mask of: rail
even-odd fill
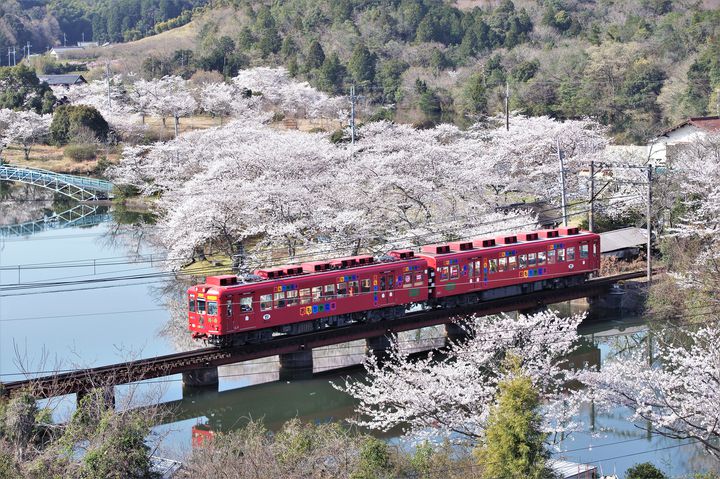
[[[67,196],[77,201],[91,201],[112,197],[113,184],[108,181],[66,174],[62,174],[42,169],[20,167],[7,164],[0,164],[0,180],[13,181],[29,184],[52,190],[57,193]]]
[[[4,383],[0,389],[3,395],[10,395],[17,391],[26,390],[38,397],[51,397],[74,393],[82,393],[96,387],[107,387],[188,372],[200,368],[213,367],[326,346],[448,323],[456,316],[471,314],[489,315],[518,310],[528,309],[548,304],[599,295],[605,292],[616,282],[646,276],[644,270],[593,279],[582,285],[561,289],[544,291],[498,299],[449,309],[441,309],[413,312],[400,319],[358,324],[299,335],[280,337],[264,343],[251,344],[231,349],[205,348],[116,364],[66,372],[53,375]]]

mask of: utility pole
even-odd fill
[[[353,84],[350,88],[351,112],[350,126],[351,130],[351,144],[354,145],[356,133],[355,128],[356,128],[355,121],[355,105],[357,100],[363,98],[362,96],[357,96],[355,92],[355,85]]]
[[[646,209],[647,235],[646,253],[647,259],[647,276],[648,286],[651,282],[652,277],[651,254],[651,245],[652,223],[651,218],[652,210],[651,212],[652,196],[652,166],[647,164],[647,211]]]
[[[507,79],[506,82],[505,103],[505,115],[506,131],[509,131],[509,83]]]
[[[66,35],[65,32],[63,32],[64,46],[68,46],[67,45]]]
[[[595,194],[595,178],[594,180],[595,172],[595,164],[594,160],[591,160],[590,165],[590,206],[589,219],[588,224],[590,232],[594,232],[594,216]]]
[[[560,165],[560,173],[562,193],[561,196],[561,203],[563,218],[563,224],[566,228],[568,225],[568,215],[567,211],[566,190],[565,172],[564,165],[564,159],[560,147],[559,143],[559,139],[556,139],[557,154]]]
[[[31,45],[29,41],[28,41],[26,45],[27,51],[27,57],[30,57],[31,49]]]

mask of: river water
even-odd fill
[[[42,374],[47,371],[88,367],[181,351],[188,347],[175,305],[183,303],[180,294],[184,287],[165,275],[162,251],[155,250],[144,238],[149,227],[124,213],[99,211],[101,215],[82,226],[47,225],[34,233],[21,236],[0,235],[0,381],[9,381],[23,377],[21,373]],[[179,458],[190,449],[193,429],[225,431],[242,426],[249,418],[262,419],[271,429],[294,417],[313,422],[345,419],[353,416],[353,399],[333,388],[330,381],[341,382],[350,374],[361,375],[361,370],[320,371],[358,363],[364,352],[363,342],[315,350],[316,378],[302,381],[278,381],[277,357],[220,368],[220,391],[184,393],[179,375],[145,382],[141,388],[120,387],[115,390],[119,403],[131,396],[134,407],[158,400],[166,404],[172,416],[154,432],[164,437],[162,454]],[[560,444],[563,451],[555,456],[571,461],[599,465],[604,473],[621,472],[634,463],[650,461],[674,476],[718,466],[696,446],[652,435],[624,420],[628,412],[618,409],[609,414],[597,414],[589,408],[579,417],[588,427]],[[581,327],[589,342],[575,361],[597,363],[641,341],[645,333],[635,317],[602,318]],[[441,330],[431,329],[406,335],[405,340],[420,339],[423,345],[438,343]],[[59,420],[74,407],[74,396],[51,403]],[[404,445],[395,432],[379,436]],[[583,309],[582,304],[560,306],[564,308]]]

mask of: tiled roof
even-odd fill
[[[682,127],[690,125],[706,131],[720,131],[720,116],[710,116],[706,117],[693,117],[663,132],[660,136],[664,136]]]

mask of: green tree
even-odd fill
[[[32,110],[38,113],[51,113],[56,100],[49,86],[45,82],[41,83],[36,75],[35,71],[24,65],[19,65],[15,67],[5,68],[0,68],[0,108],[4,108],[16,110]]]
[[[644,463],[640,463],[633,466],[628,469],[625,475],[626,479],[667,479],[667,477],[662,471],[657,468],[650,462],[646,462]]]
[[[465,84],[463,89],[463,93],[460,102],[460,106],[459,110],[463,113],[468,114],[479,114],[487,112],[487,90],[485,86],[485,81],[483,73],[478,73],[471,76]]]
[[[310,71],[317,68],[320,68],[323,64],[326,58],[324,51],[321,44],[316,40],[314,40],[310,43],[306,57],[306,69]]]
[[[370,52],[366,46],[360,43],[354,50],[348,64],[348,71],[351,75],[354,81],[360,84],[371,84],[375,76],[376,56]]]
[[[476,449],[475,454],[480,464],[484,469],[484,477],[488,479],[524,478],[533,479],[551,478],[556,477],[546,464],[550,455],[544,444],[547,435],[541,431],[541,417],[538,411],[540,404],[540,395],[528,376],[522,374],[518,358],[508,357],[506,367],[511,374],[508,378],[500,382],[497,403],[490,412],[484,443],[480,448]]]
[[[334,53],[326,58],[317,73],[317,78],[316,82],[319,89],[327,92],[336,94],[341,92],[345,76],[345,68],[340,61],[338,55]]]
[[[409,68],[408,64],[400,60],[394,59],[390,59],[380,64],[376,74],[376,82],[383,88],[383,100],[388,103],[394,103],[400,100],[402,94],[401,90],[402,80],[402,74]]]
[[[52,141],[58,145],[66,145],[75,135],[84,130],[89,130],[101,141],[105,140],[109,131],[109,126],[107,122],[98,111],[93,106],[79,105],[62,105],[55,110],[50,128],[50,133]]]

